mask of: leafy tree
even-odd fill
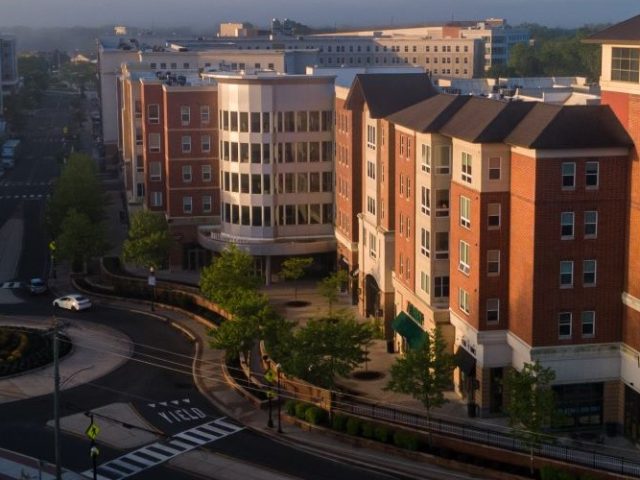
[[[148,211],[139,211],[132,218],[127,240],[125,240],[123,247],[123,258],[125,262],[144,267],[153,267],[157,269],[166,264],[167,258],[173,243],[165,217]]]
[[[79,213],[85,214],[92,223],[99,223],[105,218],[104,208],[109,200],[103,190],[97,175],[95,163],[91,157],[84,154],[74,153],[69,158],[66,165],[57,181],[47,207],[47,222],[51,233],[56,238],[60,232],[62,223],[71,209],[75,209]]]
[[[222,322],[218,328],[209,331],[211,349],[223,349],[228,359],[237,358],[242,355],[247,363],[250,351],[258,338],[259,328],[258,321],[254,318],[246,318],[235,320],[229,320]]]
[[[232,310],[234,299],[246,292],[256,290],[261,280],[254,274],[254,264],[251,256],[234,245],[231,245],[222,251],[220,256],[214,259],[210,265],[202,269],[200,279],[200,290],[206,298],[228,310]]]
[[[347,376],[354,368],[366,360],[366,347],[370,343],[372,335],[371,330],[367,325],[358,323],[352,316],[333,316],[310,320],[305,326],[294,332],[289,350],[289,354],[281,360],[285,372],[314,384],[327,388],[335,387],[335,376]]]
[[[348,280],[348,273],[344,270],[341,269],[331,274],[320,281],[317,288],[320,294],[327,299],[329,306],[329,315],[332,315],[332,307],[338,297],[338,293],[340,289]]]
[[[506,409],[509,416],[510,426],[525,431],[527,436],[534,438],[539,437],[545,427],[550,426],[556,415],[555,398],[551,385],[555,377],[555,372],[550,368],[541,366],[537,360],[533,363],[525,363],[521,371],[510,370],[505,379],[505,389],[509,401]]]
[[[282,267],[281,274],[284,279],[293,281],[294,282],[300,279],[304,276],[306,269],[313,263],[313,259],[309,257],[290,257],[282,263]],[[294,287],[294,299],[297,299],[297,284]]]
[[[56,239],[57,253],[60,259],[71,261],[76,271],[81,266],[86,267],[86,263],[89,259],[104,253],[108,247],[105,238],[105,230],[102,223],[93,223],[86,214],[79,212],[72,208],[68,213],[61,225],[60,233]]]
[[[391,378],[385,389],[400,393],[408,394],[422,403],[426,410],[427,417],[429,421],[432,409],[441,406],[447,402],[443,392],[451,385],[454,363],[453,355],[447,352],[447,345],[438,326],[431,332],[425,332],[424,341],[419,348],[409,349],[403,357],[399,357],[390,369]]]

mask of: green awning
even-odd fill
[[[405,338],[408,344],[411,349],[416,349],[421,347],[424,341],[425,333],[421,327],[407,314],[404,312],[400,312],[392,322],[391,327],[392,325],[393,330]]]

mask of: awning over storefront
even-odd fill
[[[400,312],[392,322],[391,326],[396,332],[406,339],[407,343],[411,349],[416,349],[421,347],[424,341],[425,333],[422,329],[409,315],[404,312]]]
[[[455,362],[457,367],[463,372],[467,375],[475,375],[476,359],[464,348],[460,346],[457,350],[455,356]]]

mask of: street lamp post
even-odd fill
[[[156,279],[155,274],[155,270],[153,266],[149,266],[148,285],[153,288],[152,289],[151,308],[152,313],[155,310],[154,305],[155,295]]]
[[[273,392],[271,387],[269,386],[267,390],[268,408],[268,420],[267,424],[268,428],[273,428],[274,424],[273,425],[272,408],[272,402]],[[271,384],[273,383],[273,372],[271,369],[271,361],[267,355],[263,355],[263,360],[267,361],[268,368],[264,376],[265,381]]]
[[[275,365],[277,377],[277,398],[278,402],[277,406],[278,408],[277,414],[278,412],[278,422],[277,433],[283,433],[281,425],[281,407],[282,403],[281,392],[281,364],[279,363]]]

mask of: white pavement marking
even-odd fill
[[[224,421],[225,416],[210,422],[206,423],[172,436],[169,440],[154,443],[143,447],[100,465],[97,469],[98,477],[107,480],[121,480],[132,476],[140,472],[165,462],[182,454],[193,450],[201,446],[223,438],[243,430],[243,427]],[[81,475],[91,478],[93,470],[87,470]]]

